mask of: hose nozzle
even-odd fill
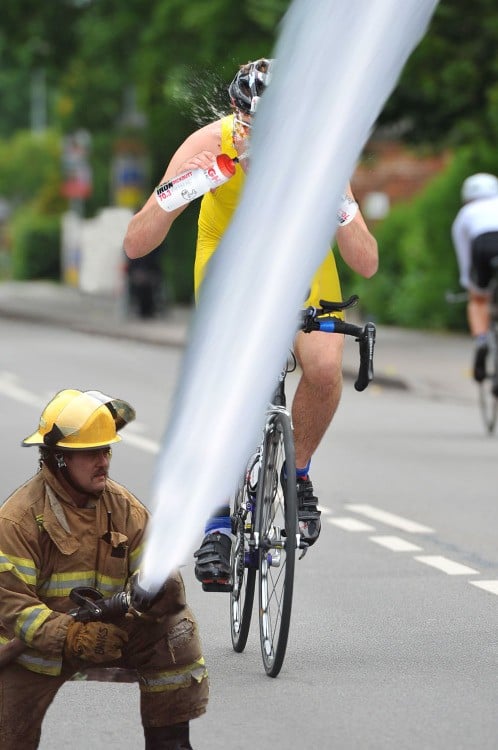
[[[138,612],[143,613],[149,611],[159,596],[159,592],[152,592],[145,589],[139,584],[139,575],[137,572],[130,580],[130,606]]]

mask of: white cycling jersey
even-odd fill
[[[460,272],[460,284],[465,288],[471,286],[470,276],[472,243],[478,236],[490,232],[498,232],[498,196],[490,198],[471,201],[463,206],[458,213],[452,225],[452,237]]]

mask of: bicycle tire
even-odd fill
[[[485,428],[489,434],[493,434],[495,430],[498,414],[498,401],[492,390],[492,380],[486,379],[479,384],[479,401],[481,413]]]
[[[257,567],[257,552],[251,544],[254,540],[254,512],[250,510],[246,511],[247,505],[253,507],[252,502],[248,503],[247,478],[239,491],[235,500],[233,520],[235,540],[232,546],[231,567],[233,588],[230,594],[230,615],[231,637],[233,649],[238,653],[242,652],[246,646],[252,615]]]
[[[295,465],[293,436],[289,415],[284,412],[275,412],[264,439],[257,499],[257,525],[259,533],[259,625],[261,652],[265,671],[268,676],[275,677],[279,674],[284,660],[288,639],[292,605],[295,563],[297,546],[297,489],[294,470]],[[289,472],[285,472],[285,467],[289,467]]]
[[[498,345],[497,341],[498,335],[498,331],[494,329],[492,341],[491,350],[488,354],[488,361],[492,361],[493,372],[487,372],[484,380],[479,383],[479,401],[480,409],[485,428],[489,434],[493,434],[495,430],[498,418],[498,398],[495,394],[498,384]]]

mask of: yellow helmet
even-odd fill
[[[23,446],[35,445],[73,450],[80,450],[104,447],[122,440],[116,432],[135,418],[135,411],[127,402],[109,397],[97,391],[84,391],[68,389],[59,392],[48,404],[41,415],[38,430],[21,442]]]

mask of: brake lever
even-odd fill
[[[354,386],[357,391],[363,391],[373,379],[373,363],[374,349],[376,337],[376,328],[373,323],[369,322],[364,327],[362,336],[358,338],[360,354],[360,364],[357,379]]]

